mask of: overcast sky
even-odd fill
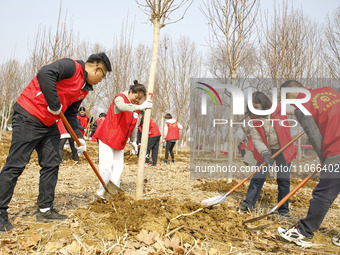
[[[63,21],[67,12],[67,20],[75,33],[78,34],[81,41],[88,41],[91,43],[99,43],[108,49],[112,48],[113,39],[120,36],[123,21],[128,19],[129,23],[134,24],[133,39],[136,46],[139,42],[148,44],[152,47],[152,40],[153,32],[152,27],[146,16],[138,7],[135,0],[97,0],[93,1],[85,0],[62,0],[62,19]],[[59,11],[60,0],[0,0],[0,23],[1,31],[0,64],[7,60],[12,56],[20,60],[25,60],[29,55],[36,34],[39,28],[50,28],[55,29]],[[179,36],[184,35],[189,36],[192,41],[195,41],[200,50],[204,51],[208,34],[208,29],[206,19],[199,8],[204,0],[194,0],[193,4],[189,9],[184,19],[177,23],[167,26],[161,30],[161,35],[167,35],[176,40]],[[301,8],[305,14],[314,20],[320,23],[324,21],[327,14],[331,14],[340,4],[340,0],[294,0],[293,3],[295,8]],[[261,8],[262,12],[267,10],[269,14],[273,11],[274,0],[260,0]],[[282,1],[276,0],[277,3]]]

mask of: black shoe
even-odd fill
[[[7,211],[3,210],[0,210],[0,233],[6,233],[12,229],[15,227],[10,223],[8,219],[8,215]]]
[[[175,160],[172,160],[172,163],[175,163]]]
[[[55,209],[51,208],[51,209],[44,213],[40,212],[40,210],[38,209],[36,217],[36,221],[38,222],[47,221],[60,221],[64,220],[68,218],[68,216],[64,215],[58,213]]]
[[[168,160],[164,160],[164,164],[167,165],[168,164]]]
[[[236,211],[240,212],[241,213],[246,213],[251,212],[250,208],[249,208],[246,206],[242,204],[240,206],[236,207]]]

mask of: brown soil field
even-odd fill
[[[160,154],[158,167],[145,167],[144,193],[143,199],[135,200],[138,157],[134,156],[125,161],[124,171],[121,178],[121,187],[124,192],[114,195],[107,204],[97,198],[96,191],[99,181],[85,158],[81,156],[78,164],[74,164],[69,149],[64,149],[63,161],[60,167],[54,207],[60,212],[69,216],[67,220],[61,222],[39,223],[35,222],[36,202],[38,193],[39,167],[36,153],[34,153],[23,174],[19,177],[9,209],[9,219],[16,228],[5,234],[0,234],[0,255],[5,254],[210,254],[340,254],[340,248],[333,245],[330,240],[340,229],[339,211],[340,207],[340,197],[336,199],[321,226],[313,238],[313,249],[303,249],[293,244],[282,241],[277,235],[277,227],[293,225],[306,215],[313,188],[317,185],[317,179],[312,179],[290,199],[290,217],[287,218],[274,214],[264,219],[245,225],[242,221],[264,214],[277,203],[277,187],[275,179],[268,179],[265,183],[255,209],[252,213],[240,214],[235,209],[244,199],[249,181],[232,193],[225,202],[211,207],[202,207],[201,201],[227,191],[241,180],[235,179],[229,184],[225,179],[190,179],[190,151],[178,150],[175,164],[162,165],[163,150]],[[10,144],[10,133],[5,133],[0,144],[0,168],[4,165]],[[97,164],[98,148],[96,143],[88,142],[88,153],[95,164]],[[291,182],[291,188],[295,187],[302,179],[294,178]]]

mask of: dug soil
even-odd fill
[[[0,254],[164,254],[313,254],[317,253],[340,254],[340,249],[331,243],[331,239],[340,229],[339,215],[340,199],[336,199],[321,226],[314,236],[312,249],[304,250],[290,243],[282,241],[277,234],[277,227],[282,226],[289,227],[306,215],[313,188],[317,185],[318,179],[311,180],[290,199],[290,217],[288,218],[275,214],[251,224],[243,224],[244,220],[264,214],[277,203],[277,185],[275,179],[269,178],[264,185],[255,209],[252,213],[240,214],[235,209],[244,199],[249,181],[240,187],[228,197],[226,201],[211,207],[203,207],[200,201],[226,192],[241,180],[235,179],[228,183],[226,179],[190,179],[190,151],[178,150],[175,164],[163,165],[164,151],[160,153],[157,167],[145,167],[145,173],[143,199],[135,200],[138,157],[134,156],[125,161],[124,171],[121,177],[121,187],[124,192],[113,195],[109,201],[103,201],[95,195],[99,184],[93,171],[82,155],[78,164],[73,162],[69,148],[64,149],[63,162],[60,167],[54,207],[60,212],[70,217],[65,221],[59,222],[39,223],[35,221],[35,213],[37,209],[36,200],[38,194],[39,166],[36,153],[33,154],[30,162],[18,180],[9,210],[9,218],[15,228],[8,233],[0,234]],[[10,133],[5,133],[0,146],[0,167],[4,166],[10,143]],[[97,166],[98,143],[88,142],[88,154]],[[294,175],[291,182],[291,189],[302,180]],[[242,164],[241,159],[237,158],[234,164]]]

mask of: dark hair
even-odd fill
[[[146,89],[144,85],[143,84],[139,84],[137,80],[134,80],[134,85],[131,85],[129,91],[131,91],[133,93],[144,93],[142,94],[146,95]]]
[[[101,113],[100,112],[99,117],[106,117],[106,113]]]
[[[79,111],[86,111],[85,107],[83,106],[82,105],[79,109]]]
[[[169,113],[168,112],[165,116],[166,119],[172,119],[172,115]]]
[[[255,104],[261,104],[263,110],[267,110],[271,108],[272,104],[272,103],[268,96],[267,97],[264,93],[257,91],[258,92],[254,92],[252,96],[252,103]],[[251,113],[248,107],[247,108],[247,114],[251,114]]]
[[[146,112],[143,111],[139,111],[139,113],[137,113],[142,115],[139,126],[142,126],[144,121],[144,113]]]
[[[108,72],[110,72],[112,71],[111,64],[109,59],[105,53],[101,52],[102,53],[98,53],[90,55],[86,62],[93,63],[100,63],[104,64],[104,65]]]
[[[289,80],[285,82],[281,85],[281,89],[283,87],[303,87],[303,85],[299,82],[295,80]]]

